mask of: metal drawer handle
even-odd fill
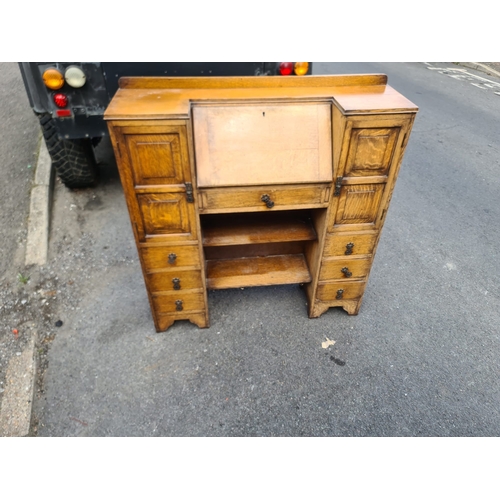
[[[182,311],[183,309],[183,301],[181,300],[176,300],[175,302],[176,306],[176,310],[178,311]]]
[[[339,289],[337,292],[336,297],[337,300],[344,298],[343,297],[344,290],[343,289]]]
[[[177,257],[175,253],[171,253],[170,255],[169,253],[168,260],[169,264],[173,264],[177,261],[176,260]]]
[[[173,278],[172,281],[173,285],[173,289],[176,290],[182,289],[181,288],[180,281],[182,281],[178,278]]]
[[[264,194],[263,196],[262,194],[261,201],[262,201],[266,204],[267,208],[272,208],[274,205],[274,200],[273,202],[268,194]]]
[[[345,277],[350,278],[352,275],[352,271],[351,273],[347,267],[345,267],[341,269],[341,271],[344,275]]]
[[[351,242],[347,244],[346,247],[345,255],[351,255],[353,252],[354,243]]]

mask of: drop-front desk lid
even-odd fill
[[[193,105],[192,113],[197,177],[197,186],[204,187],[238,186],[259,184],[306,183],[330,182],[332,178],[332,156],[331,103],[292,103],[279,104],[237,104]]]

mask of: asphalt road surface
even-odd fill
[[[55,190],[49,262],[44,272],[47,293],[54,292],[50,318],[64,322],[60,328],[45,328],[49,362],[35,406],[36,433],[41,436],[498,436],[500,425],[500,380],[498,376],[500,308],[499,155],[500,81],[467,69],[468,75],[450,63],[350,64],[316,63],[314,73],[387,73],[389,84],[420,107],[404,159],[359,315],[353,318],[337,308],[312,321],[307,318],[305,296],[299,286],[281,286],[209,292],[211,328],[201,330],[189,323],[179,321],[165,333],[155,334],[122,191],[109,144],[99,146],[102,180],[96,189],[69,191],[58,182]],[[336,342],[328,348],[321,347],[326,338]]]

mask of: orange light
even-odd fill
[[[295,62],[294,67],[294,73],[299,76],[305,75],[307,72],[309,68],[309,63],[307,62]]]
[[[61,72],[54,68],[49,68],[44,72],[42,76],[44,83],[49,89],[56,90],[61,89],[64,84],[64,78]]]

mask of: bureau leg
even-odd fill
[[[345,311],[350,315],[357,315],[361,306],[362,299],[360,299],[356,301],[345,302],[342,306]]]
[[[175,321],[180,320],[189,320],[193,324],[201,328],[209,328],[209,323],[208,318],[202,313],[200,314],[194,314],[187,317],[174,317],[170,315],[159,315],[157,322],[156,329],[157,332],[163,332],[167,330],[173,325]]]
[[[156,330],[158,333],[166,331],[169,327],[173,325],[175,318],[171,318],[173,317],[166,315],[164,316],[158,316],[156,323]]]
[[[318,318],[323,314],[331,307],[341,307],[350,315],[358,315],[361,305],[362,299],[357,300],[347,301],[335,302],[337,303],[319,301],[309,308],[309,318]]]
[[[200,328],[206,328],[210,327],[208,318],[203,314],[198,314],[200,315],[194,315],[188,318],[190,322],[194,324]]]
[[[319,317],[329,309],[330,305],[327,303],[319,301],[317,301],[317,302],[309,307],[309,318],[317,318]]]

